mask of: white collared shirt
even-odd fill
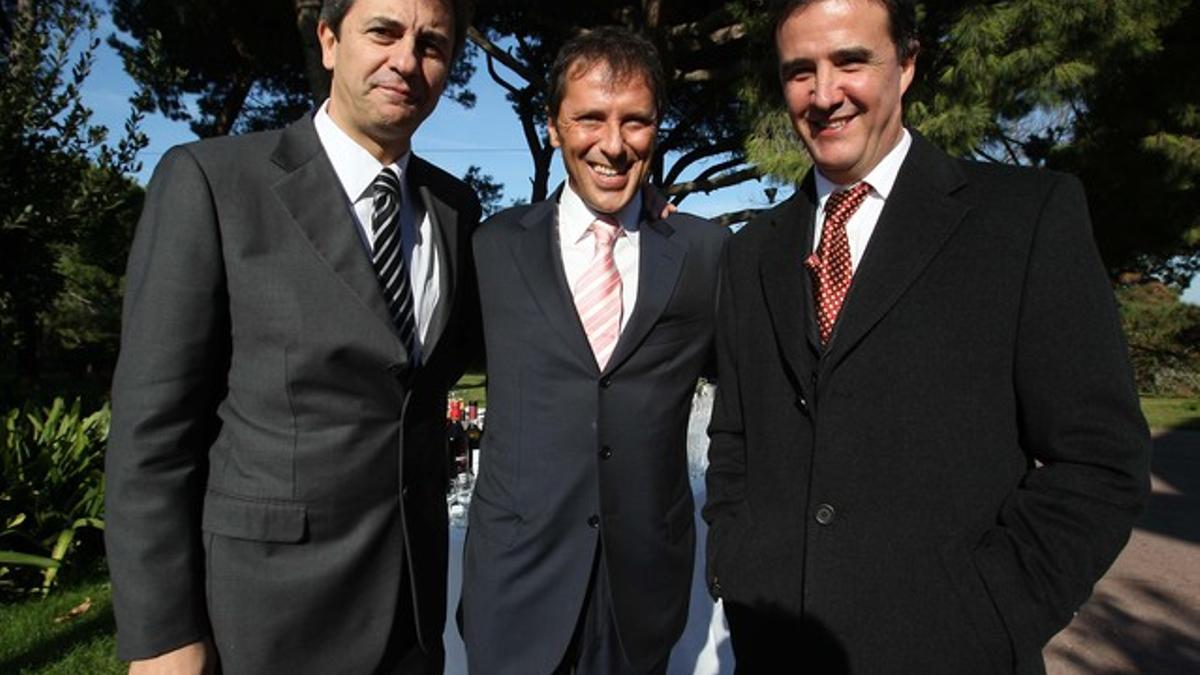
[[[568,178],[564,185],[557,209],[558,240],[566,279],[573,294],[576,284],[588,268],[594,256],[595,238],[589,228],[597,216],[573,189]],[[641,210],[641,191],[616,215],[625,235],[619,236],[614,245],[614,259],[622,285],[622,313],[620,325],[623,330],[633,311],[637,296],[639,265],[640,234],[638,230]]]
[[[432,236],[433,227],[429,214],[419,209],[422,214],[418,225],[417,208],[405,174],[411,155],[411,150],[391,165],[400,178],[402,204],[400,213],[402,238],[413,296],[417,329],[417,350],[419,355],[428,334],[429,327],[440,296],[439,272],[440,262],[437,247]],[[352,203],[354,213],[369,255],[375,239],[371,226],[371,217],[373,205],[373,182],[385,167],[335,123],[328,113],[328,99],[315,115],[314,121],[317,133],[345,193]]]
[[[853,271],[857,271],[887,198],[893,187],[904,159],[913,141],[908,131],[904,128],[898,144],[862,179],[872,187],[865,200],[849,220],[846,226]],[[818,206],[815,217],[815,226],[812,246],[815,251],[822,233],[825,215],[824,208],[829,196],[834,192],[852,186],[836,184],[824,176],[818,168],[815,172],[815,183]]]

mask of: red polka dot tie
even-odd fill
[[[803,261],[813,278],[820,338],[823,345],[828,343],[841,308],[851,284],[853,271],[846,225],[865,199],[871,188],[867,183],[859,183],[852,188],[833,193],[828,197],[825,207],[825,217],[820,242],[815,252]]]

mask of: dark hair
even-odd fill
[[[462,53],[465,43],[467,30],[471,20],[471,0],[438,0],[451,6],[453,18],[453,58],[457,58]],[[335,35],[340,37],[340,27],[345,16],[356,0],[323,0],[319,19],[329,25]]]
[[[664,74],[657,50],[647,38],[626,28],[615,26],[603,26],[583,31],[567,41],[559,50],[552,66],[550,76],[550,88],[547,105],[549,113],[552,117],[557,115],[566,91],[568,80],[577,64],[584,66],[585,71],[596,65],[602,64],[608,67],[612,82],[622,82],[631,77],[640,76],[644,77],[654,96],[657,117],[661,118],[666,102]]]
[[[915,4],[914,0],[869,0],[885,7],[888,14],[890,36],[896,48],[898,59],[902,62],[915,55],[919,48],[919,41],[917,32]],[[774,15],[774,34],[778,37],[778,32],[782,25],[791,15],[807,6],[824,0],[782,0],[777,3],[777,9]]]

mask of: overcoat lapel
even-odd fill
[[[658,321],[672,295],[682,270],[687,250],[686,244],[681,237],[674,237],[674,228],[665,221],[644,218],[639,227],[639,272],[637,296],[633,312],[622,331],[604,372],[613,371],[629,357]]]
[[[374,271],[357,230],[358,226],[348,200],[343,194],[333,168],[319,141],[311,118],[305,117],[285,128],[271,160],[288,173],[272,187],[274,193],[320,257],[373,315],[381,321],[399,342],[395,326],[390,316]]]
[[[859,268],[856,272],[827,353],[822,362],[822,374],[835,368],[899,300],[944,245],[967,213],[968,208],[951,194],[966,182],[958,165],[913,132],[913,143],[878,221]]]
[[[771,229],[760,259],[760,277],[768,312],[780,351],[792,375],[792,380],[805,396],[811,400],[812,389],[811,376],[815,372],[817,356],[808,327],[813,295],[806,279],[807,272],[803,265],[803,260],[809,248],[814,210],[811,197],[811,176],[775,215],[769,225]]]
[[[598,367],[579,318],[566,280],[556,237],[556,217],[557,199],[552,197],[530,208],[520,222],[524,230],[514,241],[513,254],[530,293],[545,316],[549,325],[556,331],[574,355],[598,373]]]

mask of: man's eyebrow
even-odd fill
[[[856,46],[844,48],[837,50],[833,53],[833,59],[835,63],[852,62],[863,62],[873,60],[875,53],[873,50],[864,46]]]
[[[782,74],[786,74],[805,69],[811,69],[814,64],[812,59],[804,57],[799,57],[781,63],[778,71]]]
[[[448,44],[450,41],[450,37],[446,31],[442,29],[429,27],[420,28],[419,37],[429,40],[434,40],[440,43],[444,43]]]
[[[403,29],[403,25],[401,21],[382,15],[377,15],[369,19],[364,23],[368,27],[381,27],[391,30]]]

